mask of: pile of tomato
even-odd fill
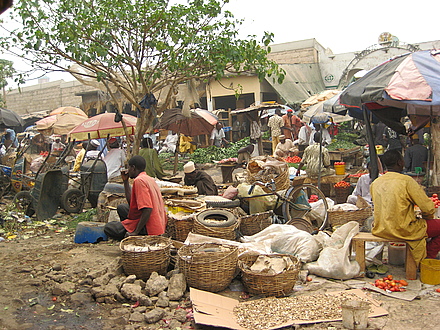
[[[284,158],[285,161],[289,163],[299,163],[303,160],[298,156],[294,156],[292,157],[288,157]]]
[[[439,208],[440,204],[440,201],[438,197],[438,194],[435,193],[429,198],[434,202],[435,208]]]
[[[354,178],[358,178],[366,173],[357,173],[355,174],[351,174],[350,173],[349,178],[354,177]]]
[[[379,279],[377,279],[374,283],[370,283],[373,285],[378,288],[382,289],[388,292],[402,292],[406,291],[406,286],[407,288],[408,282],[405,280],[397,280],[393,279],[393,275],[387,275],[389,276]]]
[[[42,152],[44,151],[40,152],[40,154],[38,155],[45,157],[47,157],[49,154],[49,152],[47,151]]]
[[[311,195],[308,200],[309,203],[316,202],[318,201],[318,196],[316,195]]]
[[[335,184],[334,185],[335,188],[346,188],[350,187],[350,183],[349,183],[345,181],[340,181]]]
[[[335,162],[334,165],[345,165],[345,162]]]

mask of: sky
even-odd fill
[[[244,38],[248,35],[256,35],[260,41],[265,31],[274,33],[274,44],[314,38],[325,48],[329,48],[336,54],[356,51],[360,51],[378,42],[379,35],[383,32],[388,32],[399,38],[400,42],[411,43],[440,40],[440,30],[438,26],[438,0],[421,0],[414,2],[391,0],[370,0],[364,1],[330,0],[230,0],[225,8],[233,13],[235,17],[245,20],[239,31],[240,38]],[[51,81],[62,79],[66,81],[74,80],[72,76],[68,74],[53,73],[48,75]],[[36,80],[27,82],[26,86],[36,84]],[[184,2],[184,0],[173,0],[177,2]]]

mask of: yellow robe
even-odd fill
[[[371,194],[374,206],[374,225],[371,234],[388,239],[399,239],[404,240],[409,244],[415,260],[417,264],[426,257],[426,246],[427,228],[426,219],[432,219],[435,211],[434,204],[421,187],[414,179],[409,176],[394,172],[388,172],[374,180],[370,187]],[[421,210],[423,219],[416,218],[414,208],[416,204]]]

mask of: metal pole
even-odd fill
[[[366,106],[362,105],[363,114],[367,132],[367,140],[369,144],[369,148],[370,162],[371,167],[370,176],[371,180],[372,180],[376,179],[379,175],[378,162],[376,150],[370,121],[368,117]]]
[[[319,164],[318,181],[318,188],[321,189],[321,179],[322,161],[322,132],[323,128],[321,124],[319,124],[320,126],[319,144]]]

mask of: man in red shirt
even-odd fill
[[[149,176],[145,173],[145,169],[146,163],[144,158],[140,156],[133,156],[128,163],[128,170],[121,171],[121,176],[123,180],[124,184],[126,198],[129,204],[120,204],[117,209],[121,222],[114,221],[106,224],[104,230],[107,236],[117,240],[121,240],[127,236],[148,235],[162,235],[165,231],[167,220],[164,204],[160,190],[154,179]],[[130,190],[129,178],[134,179],[132,188]]]

